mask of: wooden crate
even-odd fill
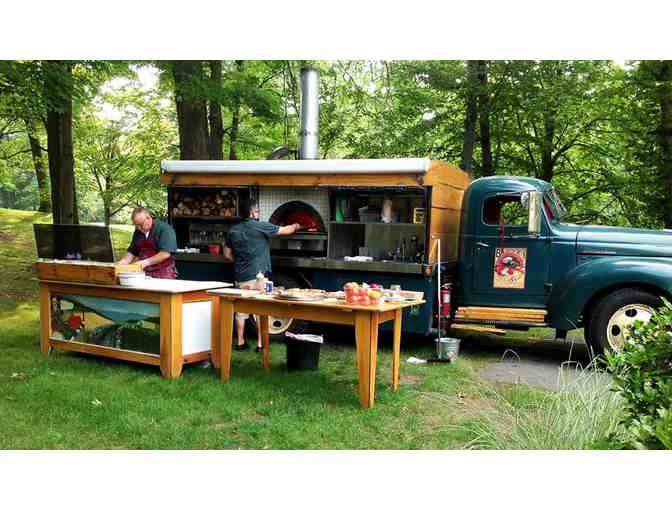
[[[40,260],[35,263],[37,275],[40,280],[55,280],[59,281],[93,283],[102,284],[118,284],[118,274],[122,272],[137,272],[142,271],[140,264],[135,264],[119,265],[112,263],[85,261],[45,260]]]

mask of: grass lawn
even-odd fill
[[[232,377],[227,384],[219,384],[217,370],[186,365],[179,380],[163,380],[159,368],[56,351],[45,357],[39,351],[38,311],[31,263],[35,256],[31,222],[49,221],[49,215],[0,209],[1,260],[4,277],[0,283],[0,431],[0,449],[450,449],[467,447],[482,427],[482,410],[498,405],[491,392],[496,389],[509,406],[525,409],[542,402],[549,392],[531,389],[519,390],[480,381],[476,371],[488,358],[482,356],[462,357],[453,365],[410,365],[404,361],[410,356],[429,357],[434,346],[419,341],[402,343],[401,387],[397,393],[390,392],[391,358],[391,339],[383,334],[380,340],[376,402],[373,409],[361,410],[357,398],[357,376],[353,333],[346,329],[333,330],[322,348],[318,372],[288,373],[285,369],[284,344],[271,344],[271,370],[262,370],[260,355],[253,352],[233,352]],[[133,229],[115,228],[115,245],[124,250]],[[346,335],[336,341],[335,335]]]

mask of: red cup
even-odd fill
[[[209,244],[208,247],[210,254],[216,256],[220,255],[221,246],[218,244]]]

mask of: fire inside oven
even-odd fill
[[[268,220],[272,223],[281,226],[297,223],[302,227],[294,234],[289,236],[277,236],[273,238],[271,248],[273,255],[310,256],[326,256],[327,234],[324,221],[319,213],[308,203],[296,200],[284,203],[275,210]]]
[[[297,223],[301,225],[300,233],[313,233],[322,234],[326,233],[325,225],[319,213],[310,205],[302,201],[290,201],[277,208],[270,217],[269,220],[273,224],[282,226]]]

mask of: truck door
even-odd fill
[[[490,194],[485,198],[477,228],[478,236],[474,239],[472,297],[480,304],[486,306],[517,307],[544,307],[549,290],[547,285],[550,265],[550,243],[548,227],[542,215],[541,235],[537,236],[528,233],[529,201],[529,194],[525,192]]]

